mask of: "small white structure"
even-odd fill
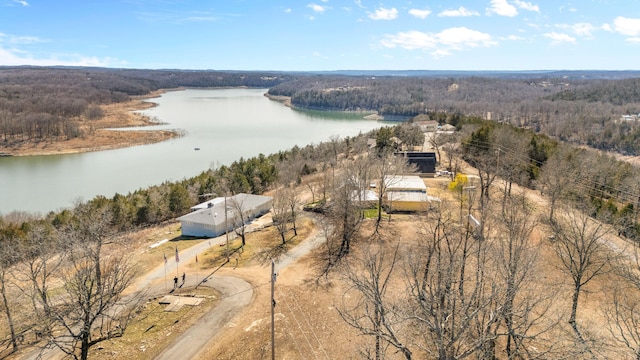
[[[205,237],[217,237],[242,225],[240,221],[248,222],[268,212],[272,206],[273,198],[266,196],[241,193],[230,197],[219,197],[197,205],[192,208],[192,212],[176,219],[181,222],[182,236]]]
[[[385,178],[386,188],[388,192],[399,191],[418,192],[427,193],[427,188],[423,179],[418,176],[412,175],[409,176],[403,175],[401,176],[390,176]]]
[[[415,121],[414,124],[418,125],[421,129],[422,132],[435,132],[438,128],[439,124],[437,121],[433,120],[423,120],[421,121]]]
[[[406,211],[410,212],[419,211],[427,211],[430,202],[434,199],[427,195],[427,188],[423,179],[418,176],[394,176],[385,179],[387,186],[386,197],[386,201],[389,211]]]

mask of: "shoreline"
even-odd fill
[[[379,115],[377,111],[348,111],[342,110],[320,109],[316,109],[300,107],[296,106],[291,103],[291,97],[287,96],[280,96],[270,95],[268,92],[263,95],[271,100],[279,102],[288,107],[292,109],[301,110],[316,111],[337,112],[344,113],[367,114],[362,118],[368,120],[384,121],[385,119],[384,115]]]
[[[112,130],[118,128],[145,127],[159,125],[147,116],[139,113],[139,111],[154,108],[157,104],[148,100],[156,98],[169,91],[181,91],[185,88],[177,88],[173,89],[160,89],[141,96],[132,96],[128,102],[108,104],[100,107],[105,113],[102,119],[95,121],[77,120],[84,134],[76,138],[70,139],[63,138],[59,139],[16,141],[9,146],[0,143],[0,157],[44,156],[73,154],[117,149],[157,143],[182,136],[182,133],[178,130]]]

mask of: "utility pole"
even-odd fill
[[[274,319],[275,309],[276,303],[274,297],[274,285],[276,280],[275,265],[273,259],[271,261],[271,354],[271,360],[275,360],[275,332]]]
[[[227,212],[227,198],[225,194],[224,199],[224,204],[225,224],[226,244],[226,252],[227,264],[230,260],[229,243],[228,227]]]

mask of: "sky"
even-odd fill
[[[150,69],[243,70],[305,71],[359,70],[640,70],[640,0],[444,0],[434,1],[293,0],[0,0],[0,65],[79,66]]]

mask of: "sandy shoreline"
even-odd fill
[[[144,100],[160,97],[164,92],[182,90],[183,89],[162,89],[143,96],[134,97],[128,102],[112,104],[101,106],[105,114],[102,119],[90,122],[86,120],[78,119],[78,125],[85,132],[83,136],[72,139],[49,139],[45,141],[31,140],[20,142],[14,142],[9,146],[0,143],[0,154],[7,156],[23,156],[54,155],[79,153],[115,149],[156,143],[181,136],[181,132],[170,130],[129,130],[123,131],[110,129],[117,128],[140,127],[158,125],[148,117],[136,112],[154,107],[156,104]]]

